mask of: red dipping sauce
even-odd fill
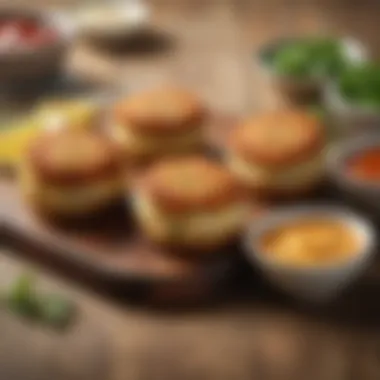
[[[9,52],[35,48],[50,44],[57,38],[57,31],[52,27],[44,24],[44,23],[37,20],[22,18],[6,18],[4,19],[0,19],[0,54]]]
[[[364,181],[375,183],[380,183],[380,147],[374,147],[356,155],[348,161],[347,166],[348,171],[351,176],[357,179]]]

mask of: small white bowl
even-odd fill
[[[295,38],[281,39],[264,46],[259,53],[259,59],[264,72],[269,79],[283,96],[295,104],[313,102],[320,99],[324,94],[324,88],[328,79],[324,77],[310,78],[298,78],[290,76],[280,75],[268,64],[264,61],[272,59],[274,54],[285,45],[290,42],[297,40]],[[347,60],[355,64],[369,60],[369,53],[362,43],[350,37],[340,39]]]
[[[301,300],[312,302],[327,302],[336,296],[362,273],[374,257],[375,231],[372,225],[361,217],[347,209],[330,205],[311,205],[281,208],[272,212],[261,219],[254,221],[248,231],[244,242],[247,258],[265,274],[271,282],[284,292]],[[268,232],[279,226],[298,219],[302,219],[309,216],[317,216],[326,217],[344,222],[356,230],[362,238],[362,249],[357,254],[343,262],[320,266],[306,267],[301,267],[282,264],[266,256],[260,249],[260,239]]]
[[[16,9],[9,8],[0,10],[0,19],[11,17],[29,18],[50,27],[57,32],[57,36],[56,40],[46,45],[38,47],[11,50],[6,52],[0,52],[0,85],[11,85],[15,83],[22,83],[29,80],[37,81],[49,77],[58,73],[63,66],[68,45],[71,41],[74,32],[69,21],[62,14],[55,12],[25,10],[18,8]]]
[[[119,2],[101,5],[90,5],[79,10],[75,16],[76,22],[76,26],[78,34],[84,37],[97,40],[119,40],[134,35],[147,28],[150,17],[150,10],[146,4],[140,0],[133,0],[135,1]],[[110,18],[111,14],[116,15]]]
[[[378,185],[362,181],[354,178],[348,174],[346,164],[348,160],[361,152],[374,147],[380,147],[380,132],[376,133],[371,133],[358,137],[353,137],[344,139],[339,143],[332,146],[326,156],[326,167],[328,171],[328,176],[330,181],[335,187],[340,192],[354,202],[362,206],[374,216],[380,216],[380,184]]]

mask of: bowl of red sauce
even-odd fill
[[[353,157],[347,162],[347,166],[348,174],[354,178],[362,182],[376,185],[380,185],[380,145],[375,147],[371,147],[364,151],[359,153]]]
[[[68,45],[71,40],[73,32],[67,20],[57,13],[41,11],[34,11],[18,9],[2,9],[0,12],[0,86],[5,84],[21,82],[28,80],[37,80],[55,74],[61,70]]]
[[[373,211],[380,213],[380,133],[374,133],[359,137],[347,139],[333,147],[327,156],[327,167],[330,172],[331,181],[335,184],[338,190],[344,195],[348,195],[351,200],[359,203]]]

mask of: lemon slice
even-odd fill
[[[96,117],[98,113],[98,106],[92,102],[87,100],[52,100],[54,101],[49,101],[42,104],[35,110],[35,118],[40,125],[45,129],[55,129],[67,127],[90,129],[95,126]]]
[[[30,119],[29,120],[25,120],[16,125],[12,126],[12,127],[0,132],[0,166],[14,167],[18,165],[23,155],[26,148],[32,139],[36,137],[41,130],[36,122]]]
[[[6,129],[0,130],[0,167],[17,167],[27,146],[34,137],[43,130],[54,130],[62,127],[81,128],[91,128],[95,126],[95,122],[98,114],[99,108],[95,103],[87,100],[77,99],[73,100],[58,100],[48,101],[41,104],[27,117],[9,126],[5,125]]]

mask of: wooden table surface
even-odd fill
[[[0,311],[0,379],[47,380],[98,380],[242,379],[342,380],[347,379],[374,380],[380,378],[380,349],[379,310],[376,297],[364,312],[373,317],[365,327],[352,323],[343,323],[344,319],[327,320],[322,318],[318,310],[311,311],[284,305],[268,304],[254,300],[246,304],[220,306],[211,309],[172,313],[155,310],[145,310],[126,305],[121,306],[43,271],[40,275],[42,288],[58,288],[77,301],[80,308],[80,317],[72,329],[63,335],[26,324],[4,312]],[[367,1],[227,0],[151,0],[154,12],[153,23],[171,41],[166,50],[143,56],[134,54],[102,52],[98,50],[80,47],[73,53],[71,63],[73,70],[97,80],[121,84],[128,89],[143,88],[165,81],[183,83],[197,91],[216,109],[231,113],[246,114],[254,110],[276,106],[276,98],[266,85],[253,59],[254,48],[274,37],[314,32],[352,35],[368,43],[375,55],[380,37],[378,19],[380,4],[375,1]],[[0,258],[0,284],[6,284],[28,264],[13,250],[3,246]],[[353,315],[360,316],[360,301],[351,306]]]

